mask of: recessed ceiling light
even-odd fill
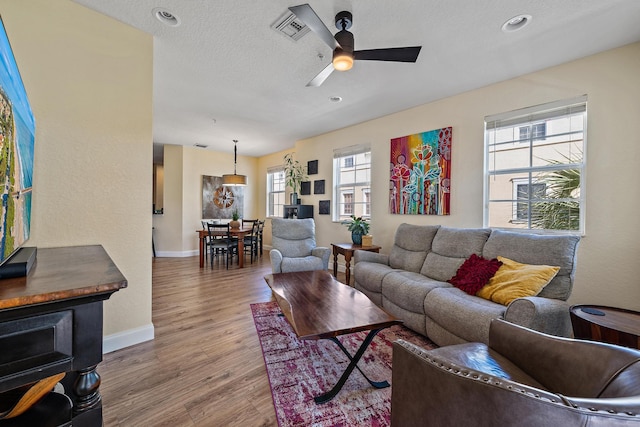
[[[342,97],[338,96],[332,96],[328,98],[330,99],[329,100],[333,102],[335,102],[337,103],[342,101]]]
[[[166,9],[162,8],[154,8],[151,13],[161,22],[167,25],[172,26],[176,26],[180,25],[180,19],[172,13]]]
[[[516,31],[521,29],[529,23],[532,19],[531,15],[522,14],[514,17],[506,21],[502,26],[502,32],[511,32]]]

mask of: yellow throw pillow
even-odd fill
[[[502,265],[486,285],[476,293],[477,296],[505,305],[509,304],[516,298],[538,295],[543,288],[553,279],[560,269],[560,267],[541,265],[532,265],[519,263],[510,259],[499,256],[496,258],[503,263]]]

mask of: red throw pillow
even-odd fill
[[[495,274],[503,263],[496,259],[488,260],[473,253],[460,267],[457,271],[455,276],[447,281],[456,287],[471,295],[475,295],[477,291],[484,287]]]

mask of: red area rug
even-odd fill
[[[261,345],[269,379],[277,418],[280,427],[297,426],[390,426],[391,388],[374,389],[358,371],[354,370],[342,389],[334,399],[324,404],[315,404],[313,397],[332,389],[349,363],[348,357],[330,340],[298,340],[294,332],[285,317],[279,315],[281,311],[275,302],[251,304],[251,309]],[[380,331],[371,343],[358,365],[372,381],[391,381],[392,343],[398,339],[403,339],[417,344],[425,348],[436,348],[432,342],[402,326],[397,325]],[[343,344],[353,355],[366,335],[366,331],[338,337]]]

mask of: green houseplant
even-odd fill
[[[293,158],[294,153],[289,153],[284,156],[284,172],[286,185],[292,189],[290,204],[297,204],[297,197],[300,187],[302,181],[307,179],[307,178],[303,165]]]
[[[236,229],[238,229],[240,226],[239,218],[239,214],[237,209],[233,209],[235,210],[232,213],[232,220],[229,224],[231,228]]]
[[[362,243],[362,236],[369,233],[370,225],[367,221],[368,218],[358,217],[351,215],[350,219],[342,221],[341,224],[346,225],[348,229],[352,234],[352,241],[354,244],[361,245]]]

